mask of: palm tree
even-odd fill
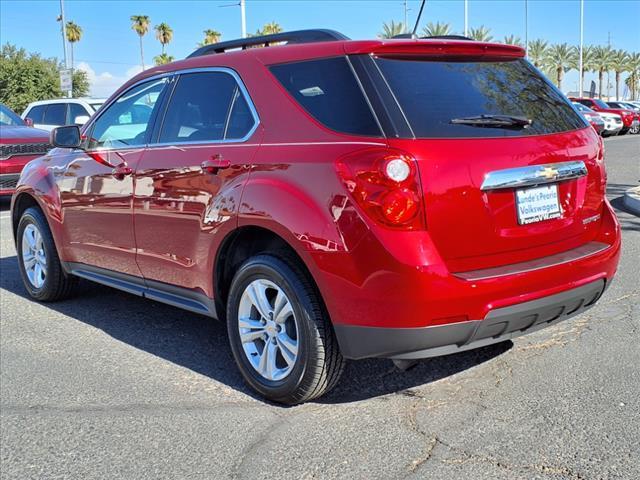
[[[520,37],[514,35],[504,36],[504,43],[510,45],[516,45],[521,47],[524,45],[523,44]]]
[[[450,24],[437,22],[434,24],[430,22],[423,28],[423,32],[426,36],[430,37],[435,36],[444,36],[453,34]]]
[[[78,42],[81,39],[83,32],[81,27],[72,21],[68,21],[66,25],[66,37],[71,47],[70,51],[71,57],[71,67],[72,73],[74,68],[74,43]]]
[[[611,62],[611,68],[615,73],[616,96],[616,100],[620,100],[620,82],[622,73],[628,70],[629,67],[628,62],[628,55],[626,51],[620,50],[615,50],[612,55]]]
[[[490,29],[482,25],[477,28],[471,28],[469,31],[469,37],[477,41],[484,42],[488,42],[492,41],[493,37],[490,33]]]
[[[136,32],[139,37],[141,60],[141,64],[143,71],[145,68],[144,56],[143,49],[143,44],[142,40],[144,35],[148,32],[150,24],[150,20],[149,16],[143,15],[134,15],[129,18],[132,23],[132,29]]]
[[[215,30],[209,29],[208,29],[203,32],[205,37],[202,43],[201,42],[201,46],[218,43],[219,42],[222,35],[221,33]]]
[[[602,88],[604,80],[604,74],[609,71],[612,61],[613,53],[610,47],[596,46],[593,53],[593,62],[594,70],[598,72],[598,76],[599,84],[598,89],[599,93],[599,97],[602,98]]]
[[[162,53],[165,54],[165,46],[170,43],[173,37],[173,31],[171,27],[163,22],[155,27],[156,35],[156,39],[161,43],[162,47]]]
[[[545,60],[547,56],[548,48],[548,42],[540,39],[537,39],[529,43],[527,54],[531,62],[535,67],[539,68],[543,68],[545,64]]]
[[[175,60],[174,56],[164,53],[163,53],[159,55],[154,57],[155,66],[156,65],[162,65],[167,64]]]
[[[273,21],[264,25],[262,32],[263,35],[268,35],[273,34],[280,33],[284,30],[283,29],[277,22]]]
[[[636,100],[636,95],[638,92],[640,86],[640,82],[637,81],[640,80],[640,53],[630,53],[627,62],[628,66],[628,70],[630,73],[625,82],[628,87],[630,91],[632,100]]]
[[[405,28],[403,22],[397,22],[397,23],[392,20],[389,24],[384,21],[383,26],[382,32],[378,33],[378,37],[384,39],[389,39],[401,34],[405,32]]]
[[[555,72],[557,86],[561,91],[562,85],[562,81],[565,71],[566,71],[574,67],[575,63],[575,52],[574,48],[566,43],[554,45],[549,49],[546,60],[548,61],[546,66],[549,71]]]

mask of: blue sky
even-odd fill
[[[184,57],[194,50],[208,27],[222,32],[224,40],[240,37],[240,11],[238,6],[227,6],[239,0],[159,1],[139,1],[65,0],[65,17],[79,24],[85,33],[75,48],[76,64],[89,71],[95,96],[107,96],[124,81],[139,70],[138,36],[130,29],[129,15],[138,14],[150,15],[152,26],[164,21],[174,29],[174,38],[166,51],[177,58]],[[332,1],[298,0],[247,0],[247,30],[253,33],[268,21],[277,21],[286,29],[321,28],[335,29],[355,39],[374,37],[381,30],[382,22],[392,20],[403,21],[403,0],[336,0]],[[59,26],[56,20],[59,10],[59,0],[0,0],[0,43],[8,42],[48,57],[62,57],[62,43]],[[585,5],[585,44],[606,44],[610,33],[612,47],[640,52],[640,30],[637,21],[640,16],[640,0],[586,0]],[[554,43],[566,42],[576,45],[579,41],[579,0],[528,0],[529,39],[542,38]],[[471,27],[483,25],[490,28],[495,39],[502,40],[506,35],[515,34],[525,39],[524,0],[469,0],[469,23]],[[420,28],[428,22],[449,22],[458,33],[464,29],[463,0],[427,0]],[[160,54],[160,44],[150,31],[144,39],[145,61],[149,64],[153,56]],[[409,0],[409,24],[413,24],[420,5],[420,0]],[[576,89],[577,72],[567,74],[563,90]]]

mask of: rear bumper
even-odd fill
[[[599,230],[592,241],[553,255],[500,267],[453,273],[438,257],[433,245],[417,243],[404,245],[402,249],[394,250],[370,237],[348,253],[329,254],[320,252],[313,256],[321,270],[315,276],[331,318],[343,354],[349,358],[382,357],[405,359],[439,355],[474,348],[508,339],[563,320],[581,312],[592,305],[615,275],[620,257],[621,241],[619,224],[610,206],[605,201]],[[418,250],[426,261],[420,265],[399,261],[408,258],[408,253]]]
[[[602,279],[580,287],[535,300],[493,310],[488,313],[484,319],[422,328],[385,328],[339,325],[335,327],[336,334],[340,342],[342,352],[345,357],[355,359],[378,357],[410,360],[450,354],[481,347],[500,342],[553,325],[583,312],[595,304],[605,290],[607,283]]]

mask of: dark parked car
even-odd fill
[[[49,140],[49,133],[38,129],[33,128],[5,105],[0,103],[0,196],[10,196],[14,191],[23,167],[30,161],[46,153],[51,147]]]
[[[79,277],[226,321],[232,353],[246,381],[258,392],[278,402],[299,403],[322,395],[338,383],[346,358],[391,357],[400,367],[416,359],[453,353],[492,344],[556,324],[595,305],[614,276],[620,253],[620,227],[605,195],[604,142],[561,93],[528,62],[521,47],[452,39],[351,41],[337,32],[323,30],[285,33],[202,46],[187,59],[144,71],[124,85],[84,127],[66,126],[52,131],[57,149],[27,166],[11,206],[21,277],[30,296],[45,302],[68,297]]]

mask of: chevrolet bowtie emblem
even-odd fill
[[[537,172],[537,176],[539,177],[543,177],[546,179],[553,179],[557,177],[559,173],[557,169],[550,167],[544,167],[544,169]]]

